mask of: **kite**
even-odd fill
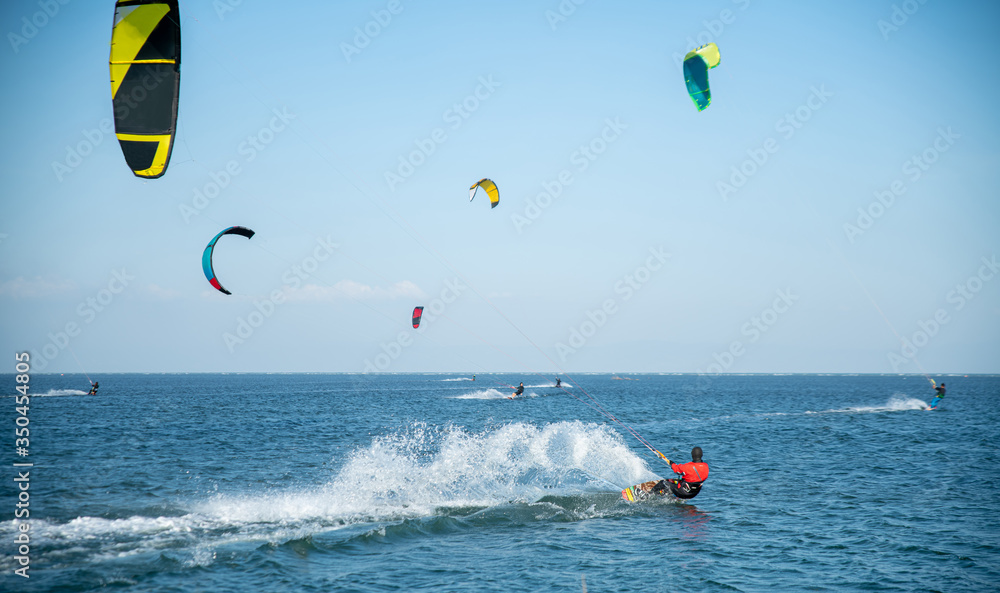
[[[414,329],[418,328],[420,324],[424,307],[422,306],[418,306],[414,308],[412,315],[412,325]]]
[[[481,187],[489,195],[491,203],[491,208],[495,208],[499,202],[499,191],[495,183],[491,180],[487,178],[483,178],[470,187],[470,203],[477,193],[477,189]]]
[[[255,233],[253,230],[239,226],[234,226],[226,229],[216,235],[208,244],[203,253],[202,262],[204,274],[214,288],[229,296],[232,293],[221,285],[216,276],[214,271],[212,259],[216,242],[224,235],[234,234],[243,236],[248,239],[252,238]]]
[[[688,92],[700,112],[706,109],[711,102],[711,96],[708,79],[708,70],[719,65],[720,61],[719,49],[715,43],[709,43],[689,52],[684,58],[683,69]]]
[[[136,176],[149,179],[161,177],[165,172],[171,155],[176,129],[180,73],[180,20],[177,0],[117,0],[112,33],[109,63],[115,131],[127,164]]]

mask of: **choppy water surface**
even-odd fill
[[[923,376],[629,376],[632,380],[585,374],[561,391],[539,377],[479,375],[475,383],[460,375],[102,375],[100,396],[86,396],[83,377],[38,375],[31,378],[31,579],[15,576],[15,456],[9,452],[0,510],[0,591],[581,591],[584,576],[588,591],[1000,591],[1000,377],[945,377],[949,392],[939,411],[922,410],[934,393]],[[712,475],[694,501],[623,502],[620,489],[664,473],[665,468],[637,441],[581,402],[592,395],[670,457],[685,462],[692,445],[702,446]],[[6,427],[14,426],[14,399],[7,396],[2,415]],[[525,381],[525,398],[505,399],[519,381]]]

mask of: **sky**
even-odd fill
[[[530,1],[181,2],[182,58],[178,126],[170,168],[157,180],[133,177],[114,138],[108,67],[113,2],[16,0],[0,4],[4,89],[3,208],[0,224],[0,343],[6,352],[31,352],[34,372],[274,372],[639,373],[1000,373],[1000,168],[997,109],[1000,42],[994,32],[1000,4],[965,0],[800,2],[755,0],[684,2]],[[711,41],[720,47],[721,64],[709,73],[713,103],[699,113],[686,92],[681,63],[686,52]],[[254,229],[255,237],[223,236],[214,253],[215,270],[230,296],[212,289],[199,266],[202,252],[213,235],[234,224]],[[482,193],[470,202],[466,189],[482,177],[497,182],[501,202],[493,210]],[[423,325],[411,328],[411,310],[425,306]]]

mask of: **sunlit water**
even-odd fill
[[[1000,591],[1000,377],[946,377],[949,393],[938,411],[923,411],[934,393],[923,376],[629,376],[633,382],[583,374],[561,391],[540,377],[436,375],[105,375],[98,396],[87,396],[83,376],[33,375],[29,458],[14,457],[14,430],[7,431],[8,466],[0,505],[0,591],[582,591],[582,576],[589,591]],[[621,488],[663,474],[666,468],[624,429],[596,413],[588,394],[670,457],[686,462],[691,446],[702,446],[712,474],[695,500],[628,503],[620,499]],[[30,580],[16,575],[14,462],[30,460]],[[14,398],[6,397],[2,416],[5,427],[14,427]],[[522,380],[525,396],[506,399]]]

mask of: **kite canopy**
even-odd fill
[[[177,0],[117,0],[112,34],[109,64],[116,136],[120,143],[126,162],[136,176],[144,178],[158,178],[164,174],[171,154],[176,127],[180,72],[180,21]]]
[[[487,178],[483,178],[470,187],[470,203],[475,196],[478,188],[482,188],[489,195],[491,203],[491,208],[495,208],[499,202],[499,191],[495,183],[491,180]]]
[[[708,78],[708,70],[719,65],[720,61],[720,53],[716,43],[710,43],[697,48],[686,55],[683,64],[683,69],[688,92],[699,111],[706,109],[711,102],[711,96]]]
[[[227,295],[232,293],[222,286],[215,275],[212,259],[216,242],[224,235],[234,234],[243,236],[249,239],[256,233],[253,230],[239,226],[234,226],[226,229],[215,236],[208,244],[204,250],[202,260],[203,270],[207,279],[218,290]]]
[[[412,324],[414,329],[418,328],[420,324],[424,307],[422,306],[418,306],[414,308],[412,315]]]

